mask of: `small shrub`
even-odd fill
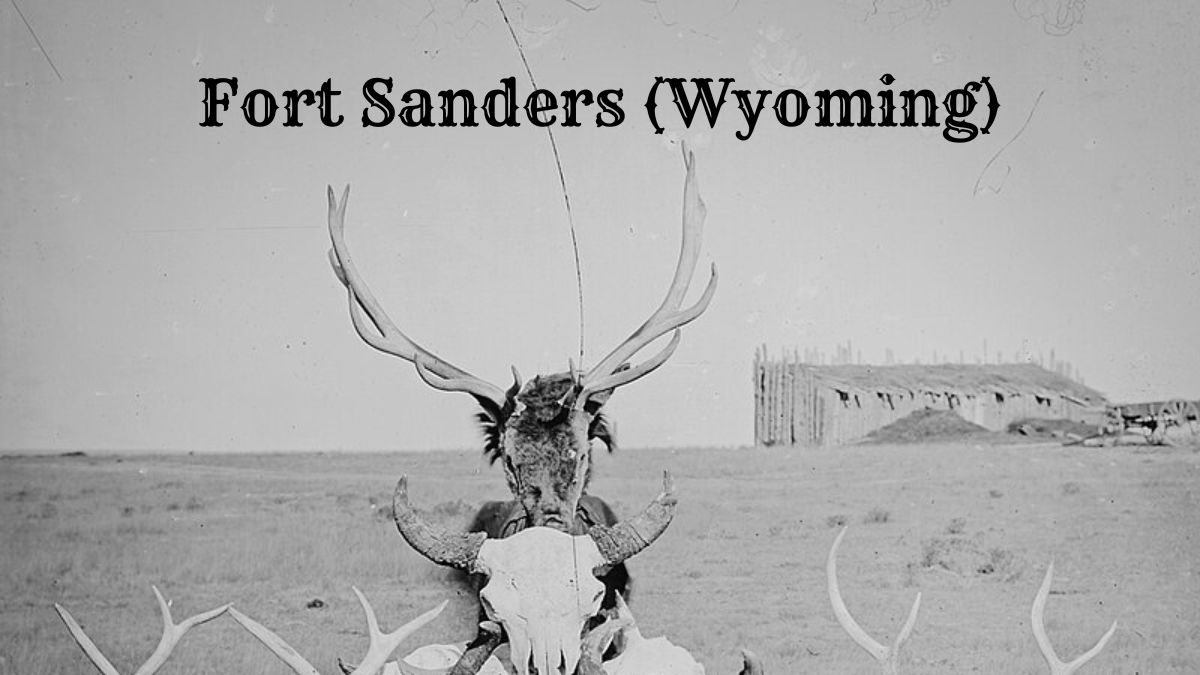
[[[961,534],[965,531],[966,519],[961,517],[956,517],[950,521],[945,530],[948,535],[956,535]]]
[[[988,493],[989,497],[994,499],[999,498],[1003,496],[1003,492],[999,490],[995,489],[990,489]]]
[[[394,518],[394,513],[392,505],[383,505],[373,508],[373,518],[378,521],[391,522]]]
[[[863,519],[863,524],[880,524],[890,522],[890,512],[884,509],[877,507],[873,507]]]
[[[166,511],[177,511],[181,509],[181,505],[175,502],[170,502],[166,507]]]
[[[24,487],[15,492],[10,493],[5,497],[6,501],[11,501],[24,502],[29,500],[34,497],[34,492],[30,488]]]
[[[922,554],[916,565],[922,569],[940,569],[964,577],[982,577],[1005,582],[1012,582],[1021,577],[1021,566],[1015,555],[1011,551],[998,547],[993,547],[985,550],[977,539],[958,536],[950,537],[934,537],[922,543]]]
[[[1082,487],[1077,483],[1073,482],[1067,482],[1061,485],[1061,490],[1063,495],[1073,495],[1079,493]]]
[[[845,527],[848,522],[848,518],[843,514],[830,515],[826,520],[826,526],[830,528],[841,527]]]
[[[185,509],[189,511],[198,511],[204,509],[204,504],[198,500],[195,496],[191,496],[185,505]]]
[[[987,560],[976,569],[976,573],[980,575],[991,576],[1005,582],[1012,582],[1018,579],[1021,574],[1013,552],[995,546],[987,551]]]
[[[928,569],[936,567],[942,567],[948,569],[948,565],[944,564],[942,560],[948,548],[946,541],[936,537],[925,541],[922,545],[922,553],[918,564],[923,568]]]
[[[130,517],[134,515],[135,511],[134,507],[126,505],[122,508],[120,512],[122,517]]]

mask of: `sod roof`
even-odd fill
[[[1086,405],[1106,405],[1108,400],[1099,391],[1033,364],[1010,364],[968,365],[962,364],[910,365],[831,365],[823,366],[801,365],[827,386],[846,392],[880,392],[895,393],[910,392],[970,395],[990,394],[1013,395],[1030,395],[1048,398],[1067,398]]]

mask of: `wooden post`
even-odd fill
[[[786,350],[783,355],[784,365],[784,380],[783,384],[784,408],[782,435],[782,442],[789,446],[793,445],[792,422],[794,415],[794,404],[793,387],[794,383],[793,364]]]
[[[755,353],[753,376],[753,383],[755,400],[754,423],[754,432],[755,444],[760,446],[765,444],[764,430],[765,398],[765,355],[766,347],[764,343]]]
[[[779,435],[780,417],[782,409],[782,403],[780,393],[782,378],[782,368],[780,363],[776,361],[772,361],[772,387],[771,391],[772,407],[771,430],[771,440],[772,444],[777,444],[779,440]]]
[[[761,406],[761,401],[759,383],[760,351],[756,347],[752,364],[752,372],[751,383],[753,391],[754,410],[753,431],[754,442],[756,446],[761,444],[761,439],[759,419]]]

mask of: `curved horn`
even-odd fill
[[[750,650],[742,649],[741,653],[743,660],[743,668],[738,675],[764,675],[765,671],[760,658],[756,654]]]
[[[608,649],[619,632],[634,625],[631,617],[609,619],[587,632],[581,642],[581,657],[576,670],[576,675],[608,675],[603,666],[603,655]]]
[[[393,517],[399,532],[410,545],[415,550],[437,564],[450,566],[469,573],[485,572],[476,565],[480,548],[487,538],[486,533],[452,533],[439,526],[427,522],[409,505],[407,487],[407,475],[400,478],[396,486],[393,498]]]
[[[666,529],[673,517],[678,500],[674,490],[673,480],[668,472],[664,471],[663,478],[663,491],[639,515],[610,527],[601,525],[593,526],[587,533],[594,541],[608,566],[618,564],[642,551],[659,537]]]

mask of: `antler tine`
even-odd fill
[[[379,671],[398,646],[413,633],[435,619],[447,607],[448,601],[444,601],[437,606],[412,620],[391,633],[383,633],[379,628],[375,613],[366,597],[358,588],[354,587],[353,590],[363,608],[367,618],[370,643],[367,654],[357,667],[352,671],[352,675],[373,675]]]
[[[135,675],[151,675],[157,671],[170,655],[174,647],[187,631],[194,626],[210,621],[223,613],[229,608],[229,604],[192,616],[177,624],[173,623],[169,604],[157,587],[151,586],[160,606],[164,625],[164,632],[159,644],[155,651],[142,667],[137,670]]]
[[[1054,565],[1052,560],[1036,596],[1031,611],[1031,624],[1035,639],[1052,675],[1071,675],[1100,652],[1111,638],[1117,627],[1116,619],[1106,632],[1092,648],[1069,663],[1064,663],[1057,655],[1045,631],[1044,620],[1044,611],[1052,582]]]
[[[94,643],[86,634],[78,623],[64,607],[55,602],[54,607],[76,642],[96,667],[105,675],[119,675],[119,673],[107,659]]]
[[[653,357],[637,366],[618,371],[608,376],[586,385],[581,389],[575,403],[576,407],[582,407],[589,397],[596,392],[615,388],[631,382],[652,372],[665,363],[675,351],[681,339],[681,331],[676,328],[668,345]]]
[[[662,303],[643,324],[587,373],[583,379],[584,389],[590,393],[626,384],[650,372],[655,368],[634,368],[635,376],[613,379],[613,375],[623,364],[656,339],[692,321],[705,311],[716,289],[717,279],[716,266],[712,266],[710,279],[700,299],[692,307],[680,309],[684,297],[690,285],[700,251],[706,208],[700,196],[696,175],[694,154],[684,145],[683,152],[686,170],[683,204],[683,231],[679,258],[671,284]],[[579,399],[587,399],[581,395]]]
[[[377,350],[399,357],[414,364],[423,380],[437,389],[448,391],[461,391],[503,407],[505,400],[504,392],[496,386],[480,379],[444,360],[417,344],[401,331],[387,315],[352,262],[348,246],[345,241],[345,214],[348,202],[349,188],[347,184],[339,204],[331,186],[327,187],[328,209],[328,226],[332,243],[329,258],[338,279],[348,290],[350,313],[355,330],[366,343]]]
[[[152,675],[166,662],[175,646],[187,631],[194,626],[210,621],[229,609],[229,604],[193,616],[177,624],[173,623],[169,603],[157,588],[152,586],[160,607],[164,625],[162,637],[156,649],[137,671],[135,675]],[[101,652],[66,609],[55,602],[56,610],[77,643],[97,668],[105,675],[118,675],[120,674]]]
[[[829,597],[836,618],[841,626],[857,644],[874,657],[880,664],[883,672],[892,675],[897,672],[898,655],[901,644],[909,637],[919,611],[921,593],[917,594],[905,623],[898,634],[892,646],[888,648],[871,638],[861,627],[849,612],[842,599],[838,584],[836,568],[836,557],[838,548],[848,529],[844,527],[835,539],[830,551],[827,562],[827,581]]]
[[[230,607],[228,611],[231,616],[298,675],[320,675],[319,671],[277,634],[256,621],[243,614],[234,607]]]
[[[376,675],[398,646],[414,632],[427,624],[439,615],[449,603],[444,601],[433,609],[419,616],[391,633],[383,633],[379,628],[375,612],[364,594],[357,587],[351,587],[365,612],[368,626],[369,644],[367,654],[359,665],[351,671],[343,667],[343,671],[356,675]],[[289,644],[268,628],[231,607],[228,611],[238,622],[259,640],[298,675],[320,675],[318,671]]]

